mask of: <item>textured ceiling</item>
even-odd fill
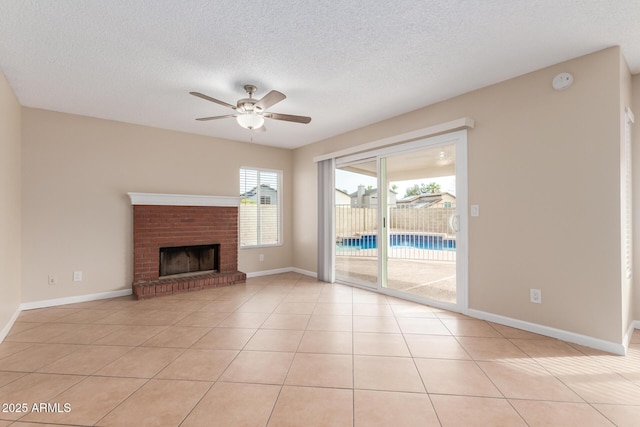
[[[310,125],[267,120],[267,132],[253,135],[254,143],[295,148],[556,63],[619,44],[633,73],[640,72],[640,0],[421,0],[367,1],[331,0],[267,1],[245,0],[221,1],[175,0],[31,0],[0,0],[0,69],[4,73],[22,105],[249,142],[250,132],[239,127],[233,119],[196,123],[196,117],[230,114],[231,110],[189,95],[189,91],[198,91],[233,104],[245,95],[241,86],[248,83],[258,85],[257,98],[274,89],[287,94],[287,99],[269,109],[273,112],[312,116]]]

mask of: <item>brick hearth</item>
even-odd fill
[[[200,290],[221,287],[239,283],[245,283],[246,279],[245,273],[239,272],[231,273],[206,273],[195,276],[176,278],[165,278],[153,281],[139,283],[133,285],[133,291],[137,299],[145,299],[185,292],[199,291]]]
[[[238,256],[238,206],[201,206],[167,205],[163,198],[161,204],[143,204],[150,201],[155,203],[157,198],[141,197],[139,193],[130,193],[133,205],[134,219],[134,268],[133,293],[139,299],[145,299],[182,292],[187,292],[246,282],[246,275],[237,270]],[[194,273],[183,277],[159,277],[160,247],[171,247],[210,244],[220,244],[219,272]],[[199,196],[144,195],[149,196],[175,197],[174,203],[191,203],[208,204],[207,198]]]

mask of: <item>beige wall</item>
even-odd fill
[[[4,75],[0,71],[0,335],[12,317],[17,311],[20,304],[21,292],[21,188],[21,108]]]
[[[316,269],[316,172],[313,156],[468,116],[476,121],[476,127],[468,132],[469,203],[481,205],[482,216],[470,219],[469,240],[469,308],[586,335],[617,343],[622,342],[620,253],[614,249],[620,247],[620,168],[619,164],[620,60],[620,48],[612,48],[544,69],[296,150],[294,154],[294,236],[295,240],[294,267],[312,271]],[[575,79],[573,86],[561,92],[551,89],[551,81],[559,72],[571,72]],[[530,304],[529,288],[542,289],[543,305]]]
[[[22,111],[23,123],[23,277],[22,302],[29,302],[129,288],[132,280],[132,209],[126,192],[147,192],[239,196],[239,167],[244,166],[283,170],[284,192],[283,246],[239,251],[239,269],[248,273],[259,271],[292,267],[291,195],[292,191],[292,151],[104,120],[29,108]],[[84,281],[72,282],[74,270],[83,270]],[[56,275],[58,285],[50,286],[46,281],[49,274]],[[261,252],[266,256],[264,262],[258,262]]]

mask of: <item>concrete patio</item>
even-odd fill
[[[405,292],[418,296],[435,300],[456,303],[456,266],[455,261],[436,261],[389,258],[388,265],[388,279],[387,288]],[[356,256],[336,255],[336,277],[344,279],[353,279],[370,283],[376,283],[378,274],[377,269],[377,258],[372,256]]]

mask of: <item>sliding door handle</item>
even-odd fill
[[[449,218],[449,225],[453,231],[457,233],[458,232],[460,231],[460,225],[459,221],[460,219],[459,215],[455,214]]]

